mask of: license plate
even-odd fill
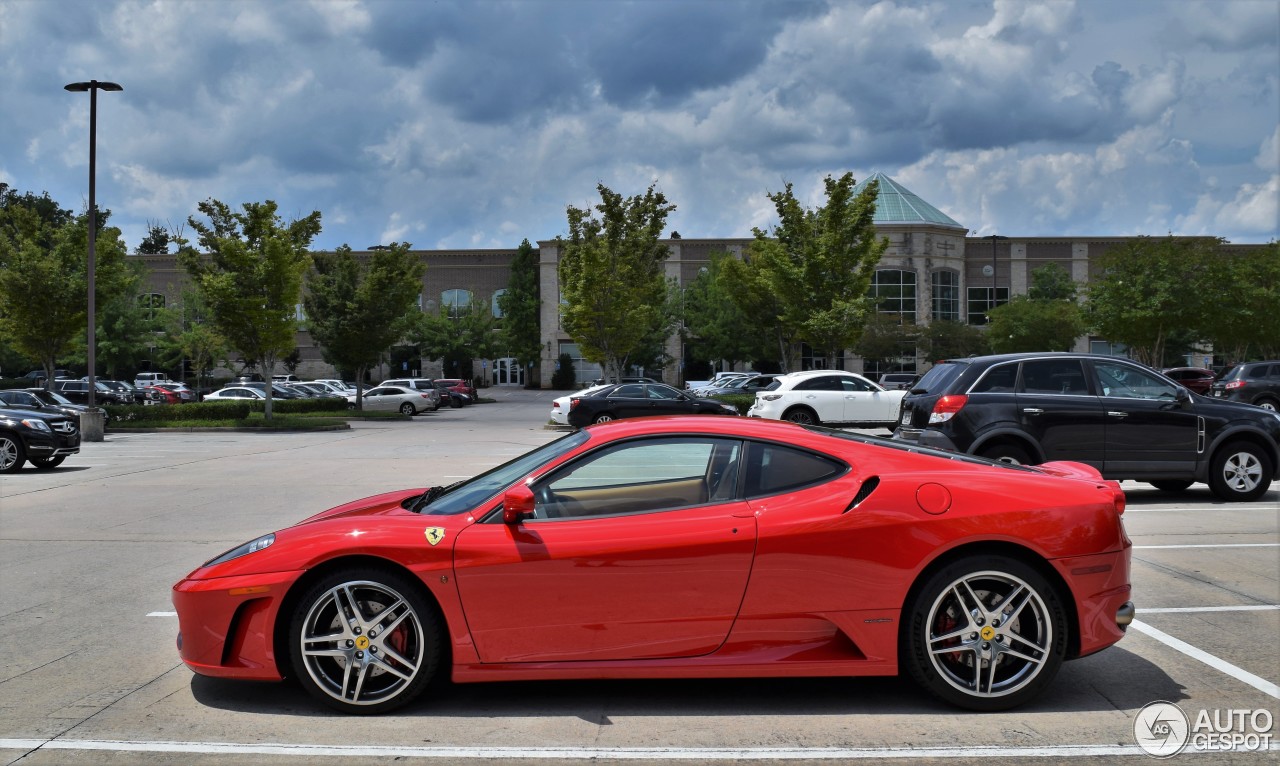
[[[904,410],[901,416],[900,421],[901,425],[910,425],[911,421],[911,412]]]

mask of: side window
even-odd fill
[[[989,369],[977,383],[971,388],[970,393],[1011,393],[1015,390],[1017,374],[1017,363],[1000,365]]]
[[[829,458],[805,451],[775,444],[753,443],[749,445],[746,468],[746,498],[753,498],[811,485],[835,478],[843,473],[846,468],[843,464]]]
[[[609,394],[609,398],[617,398],[640,399],[647,398],[642,384],[627,384],[619,387]]]
[[[1080,360],[1055,360],[1029,360],[1022,364],[1022,382],[1020,393],[1074,395],[1085,395],[1089,393]]]
[[[795,386],[795,390],[804,391],[838,391],[842,390],[842,386],[840,382],[840,378],[833,376],[821,376],[802,381]]]
[[[1177,399],[1178,388],[1139,368],[1111,362],[1095,362],[1095,367],[1102,394],[1109,397],[1143,399]]]
[[[607,516],[675,509],[731,499],[735,494],[741,442],[729,439],[696,437],[675,437],[624,443],[590,454],[535,486],[535,518],[547,519]]]
[[[667,386],[649,385],[647,388],[649,399],[668,400],[678,399],[680,396],[679,392]]]
[[[1257,365],[1248,371],[1247,376],[1252,379],[1261,379],[1267,377],[1269,368],[1269,365]]]
[[[849,392],[867,392],[873,389],[865,382],[856,378],[840,378],[841,386],[844,391]]]

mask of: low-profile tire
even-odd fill
[[[979,454],[982,457],[1000,462],[1016,465],[1032,465],[1034,461],[1024,448],[1011,444],[997,444],[983,449]]]
[[[63,463],[66,457],[64,454],[56,457],[44,458],[29,458],[29,460],[35,468],[43,470],[53,469]]]
[[[607,423],[615,420],[615,416],[608,412],[604,413],[601,413],[595,416],[592,421],[593,424]]]
[[[16,437],[6,434],[0,434],[0,473],[8,473],[20,471],[25,461],[25,450],[23,444]]]
[[[409,416],[417,415],[417,410],[411,402],[405,402],[400,405],[399,410],[401,414]]]
[[[420,695],[437,671],[443,641],[442,628],[436,611],[422,591],[421,584],[398,573],[370,568],[355,568],[333,572],[314,584],[297,603],[289,629],[290,656],[294,673],[309,694],[334,709],[353,714],[379,714],[406,705]]]
[[[931,694],[953,705],[976,711],[1006,710],[1025,703],[1042,693],[1052,681],[1066,656],[1068,620],[1060,596],[1040,573],[1020,560],[997,555],[979,555],[958,560],[933,573],[918,591],[902,617],[906,621],[901,658],[915,681]]]
[[[1195,482],[1188,480],[1157,480],[1148,482],[1156,488],[1162,491],[1175,493],[1184,491]]]
[[[1236,441],[1226,445],[1215,453],[1211,461],[1209,483],[1214,494],[1225,501],[1238,502],[1257,500],[1269,489],[1273,475],[1273,467],[1269,455],[1260,447],[1252,443]]]
[[[795,407],[784,413],[782,419],[794,423],[801,425],[812,425],[816,426],[822,424],[815,412],[807,407]]]

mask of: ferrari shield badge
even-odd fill
[[[424,531],[426,539],[433,547],[443,540],[445,536],[445,529],[441,527],[427,527]]]

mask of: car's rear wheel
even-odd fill
[[[363,568],[334,572],[316,583],[300,600],[294,612],[290,628],[291,659],[295,673],[307,692],[331,707],[349,713],[372,714],[385,712],[409,703],[423,691],[435,673],[441,651],[442,631],[435,611],[421,591],[420,585],[401,575],[390,572]]]
[[[1217,496],[1227,501],[1252,501],[1264,494],[1270,486],[1273,472],[1270,458],[1262,448],[1247,442],[1233,442],[1218,451],[1212,459],[1210,470],[1210,487]]]
[[[807,407],[795,407],[785,412],[782,419],[788,421],[802,425],[820,425],[820,420],[815,412]]]
[[[1160,490],[1167,492],[1183,492],[1195,482],[1188,480],[1158,480],[1149,482],[1151,485]]]
[[[51,469],[56,467],[63,463],[66,457],[65,455],[47,458],[29,458],[30,462],[38,469]]]
[[[1058,594],[1036,570],[1021,561],[994,554],[960,559],[933,574],[915,596],[904,619],[909,621],[905,629],[903,658],[913,678],[930,693],[954,705],[977,711],[992,711],[1013,708],[1039,695],[1055,676],[1066,654],[1068,621]]]
[[[412,403],[409,402],[405,402],[400,405],[399,410],[404,415],[412,416],[416,414],[416,409]]]
[[[1011,444],[998,444],[983,449],[979,454],[982,457],[1000,462],[1016,465],[1029,465],[1034,462],[1025,449],[1019,446]]]
[[[1277,401],[1269,398],[1264,398],[1255,402],[1256,405],[1264,409],[1274,412],[1278,411],[1278,406]]]
[[[616,418],[610,413],[602,413],[594,417],[594,419],[591,421],[596,424],[604,423],[613,421]]]
[[[21,442],[14,437],[6,434],[0,434],[0,473],[7,473],[19,471],[25,461],[25,451]]]

